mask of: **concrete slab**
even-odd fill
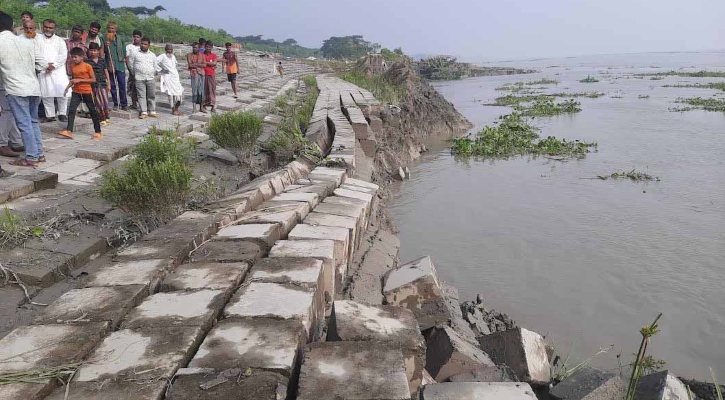
[[[246,185],[239,189],[238,192],[241,193],[255,191],[259,192],[264,201],[268,200],[275,195],[275,191],[269,179],[265,179],[263,178],[258,178]]]
[[[373,195],[369,193],[365,193],[357,190],[352,190],[343,188],[339,188],[334,191],[335,196],[352,198],[364,201],[368,204],[372,204]]]
[[[238,368],[245,370],[249,368],[265,370],[279,373],[288,378],[295,375],[295,366],[297,362],[297,355],[300,348],[306,341],[307,336],[303,326],[296,320],[281,320],[258,318],[252,319],[226,319],[221,321],[209,333],[196,354],[189,364],[189,368],[212,368],[219,370]]]
[[[320,198],[317,194],[313,193],[288,192],[286,193],[281,193],[272,198],[271,201],[292,201],[305,202],[309,204],[312,209],[320,202]]]
[[[293,209],[286,211],[278,209],[268,209],[261,211],[253,211],[246,213],[234,222],[239,225],[252,224],[275,224],[279,225],[279,237],[276,236],[274,240],[281,239],[286,239],[288,234],[300,220],[299,215],[296,209]],[[270,246],[274,243],[268,243]]]
[[[208,368],[180,368],[170,386],[166,396],[167,400],[233,399],[238,400],[283,400],[287,398],[289,379],[281,374],[261,370],[234,368],[221,371]],[[248,377],[246,372],[252,372]]]
[[[494,366],[493,361],[480,349],[476,346],[465,340],[456,332],[448,326],[434,328],[427,336],[426,369],[436,381],[441,382],[454,375],[466,372],[470,372],[481,366]]]
[[[153,294],[132,310],[122,324],[122,329],[138,329],[151,330],[160,328],[165,329],[172,326],[199,326],[208,329],[216,319],[228,298],[224,290],[200,290],[192,292],[182,291]]]
[[[189,259],[192,263],[203,262],[229,263],[246,262],[252,262],[264,256],[267,252],[266,247],[254,242],[240,241],[215,241],[213,240],[205,243],[190,255]]]
[[[109,325],[106,321],[81,326],[67,325],[35,325],[19,327],[0,340],[0,373],[19,372],[66,365],[82,361],[108,331]]]
[[[482,349],[487,353],[496,364],[505,364],[512,368],[518,378],[535,386],[543,386],[548,385],[551,379],[549,358],[547,353],[545,341],[541,335],[523,328],[516,329],[479,336],[478,340]]]
[[[216,212],[227,210],[235,214],[234,218],[239,215],[251,210],[252,208],[254,192],[247,192],[243,193],[239,193],[231,195],[206,205],[205,211]],[[257,205],[261,204],[262,200],[261,195],[259,196]]]
[[[623,399],[626,394],[626,386],[623,380],[616,374],[588,367],[584,367],[579,369],[552,388],[549,392],[550,397],[559,400],[592,400]]]
[[[354,191],[356,191],[364,193],[369,194],[374,197],[375,196],[377,192],[375,189],[369,188],[353,185],[348,184],[347,181],[341,185],[339,189],[349,190]]]
[[[155,400],[162,399],[167,387],[167,381],[163,379],[136,379],[130,378],[134,380],[107,380],[100,382],[95,381],[89,382],[82,382],[72,381],[69,385],[67,398],[66,398],[66,386],[56,389],[46,400],[97,400],[101,399],[126,400]]]
[[[74,257],[67,254],[48,251],[16,247],[0,253],[0,257],[3,261],[3,265],[10,268],[16,272],[21,281],[30,286],[34,286],[47,287],[65,278],[67,273],[74,267],[73,261]]]
[[[179,265],[193,248],[193,244],[185,240],[179,240],[169,241],[159,238],[154,241],[144,241],[143,239],[120,251],[114,256],[114,261],[123,262],[135,261],[158,260],[164,260],[167,265],[171,268]]]
[[[405,372],[402,353],[397,349],[393,349],[383,344],[371,342],[326,342],[311,346],[304,351],[297,398],[299,400],[326,400],[349,399],[384,400],[409,400],[411,397]]]
[[[373,183],[358,179],[348,177],[343,184],[347,185],[360,187],[374,190],[376,193],[379,189],[379,185]]]
[[[669,370],[665,370],[642,377],[638,381],[636,392],[636,399],[640,400],[688,400],[690,397],[686,386],[673,374]]]
[[[144,380],[161,379],[170,379],[182,363],[188,360],[190,351],[198,341],[201,333],[198,327],[168,327],[162,330],[140,331],[125,329],[111,333],[94,352],[84,364],[76,373],[74,382],[101,382],[105,380],[114,381],[132,379]]]
[[[327,226],[344,228],[349,231],[350,250],[349,255],[350,257],[358,244],[357,232],[357,220],[353,217],[349,217],[337,215],[327,214],[319,212],[311,212],[304,221],[306,224],[314,226]]]
[[[31,193],[35,190],[33,182],[26,180],[11,177],[3,179],[3,185],[0,191],[0,203],[4,202],[25,196]]]
[[[331,240],[281,240],[276,243],[269,253],[269,258],[308,257],[317,259],[323,262],[324,289],[326,302],[329,303],[334,299],[335,291],[335,268],[337,264],[335,257],[335,243]]]
[[[358,233],[363,229],[365,218],[365,209],[364,205],[358,204],[341,204],[331,201],[333,197],[328,197],[313,210],[318,213],[341,216],[355,218],[358,228]]]
[[[65,324],[84,325],[99,322],[108,322],[112,329],[116,328],[127,313],[148,295],[148,287],[143,285],[126,285],[128,286],[94,287],[70,290],[48,306],[42,313],[33,320],[33,325]]]
[[[282,212],[280,211],[295,211],[298,215],[298,222],[302,222],[303,219],[308,215],[311,210],[311,208],[309,204],[305,202],[289,201],[275,201],[273,199],[260,204],[254,211]]]
[[[214,238],[214,240],[231,241],[247,241],[256,243],[267,249],[271,248],[277,240],[281,239],[282,233],[282,227],[276,223],[262,223],[258,224],[245,224],[229,226],[221,229]]]
[[[348,229],[329,226],[318,226],[306,224],[299,224],[292,229],[288,236],[289,240],[332,240],[334,243],[336,265],[344,265],[346,270],[349,257],[349,240],[350,234]]]
[[[347,300],[338,300],[333,305],[327,336],[327,341],[370,341],[387,344],[402,351],[410,392],[415,393],[421,385],[425,363],[426,346],[413,313],[409,310],[400,307],[386,306],[371,306]]]
[[[439,383],[427,385],[422,389],[421,400],[535,400],[537,399],[531,386],[526,383],[503,382],[489,383],[469,382],[461,383]]]
[[[290,284],[267,283],[261,282],[251,282],[239,290],[233,297],[224,311],[224,318],[268,318],[290,320],[298,320],[304,327],[309,337],[314,339],[324,318],[324,308],[323,298],[316,294],[315,290],[303,288]]]
[[[311,171],[308,175],[308,179],[315,181],[317,180],[322,181],[334,181],[336,186],[338,186],[343,182],[347,175],[344,170],[339,170],[317,167]]]
[[[161,290],[168,292],[184,290],[197,290],[206,289],[227,291],[236,287],[240,284],[246,275],[250,267],[249,262],[233,262],[227,263],[207,262],[203,262],[184,263],[174,271],[167,276],[162,283]]]
[[[386,275],[383,290],[383,294],[388,304],[404,307],[412,310],[418,320],[421,330],[425,330],[436,325],[446,325],[450,320],[450,316],[435,268],[429,255],[403,265],[396,269],[392,270]]]
[[[17,383],[0,385],[0,399],[7,400],[40,400],[46,398],[56,386],[55,382],[48,379],[47,383],[39,383],[35,384],[31,383]]]
[[[488,366],[486,365],[478,367],[474,370],[453,375],[448,378],[448,381],[453,382],[517,382],[519,381],[512,369],[506,365],[496,366]]]
[[[251,282],[279,283],[286,284],[291,284],[309,289],[322,288],[324,284],[323,265],[323,261],[313,258],[266,258],[258,261],[255,265],[250,277]]]
[[[116,262],[102,268],[92,275],[85,286],[88,287],[142,285],[148,287],[150,293],[155,292],[166,273],[169,265],[169,261],[164,259],[151,259],[147,260]]]

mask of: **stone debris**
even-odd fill
[[[283,400],[287,398],[289,379],[283,375],[273,372],[248,368],[249,369],[234,368],[218,371],[212,368],[181,368],[176,374],[170,386],[166,396],[167,400],[231,399],[240,400]]]
[[[516,375],[510,367],[504,365],[494,366],[482,365],[469,372],[464,372],[448,377],[449,382],[518,382]]]
[[[404,359],[406,374],[409,384],[410,393],[416,393],[422,382],[425,363],[425,343],[417,324],[415,317],[411,311],[400,307],[386,306],[371,306],[347,300],[339,300],[334,303],[327,335],[327,341],[366,341],[384,343],[401,350]]]
[[[400,350],[391,348],[385,344],[370,342],[325,342],[312,345],[304,351],[297,395],[297,400],[326,400],[349,399],[384,400],[407,400],[411,398],[404,366],[403,356]]]
[[[209,157],[222,162],[223,163],[229,165],[236,165],[240,162],[235,155],[228,150],[223,148],[220,148],[209,154]]]
[[[569,376],[552,388],[549,392],[550,397],[559,400],[598,400],[623,399],[626,394],[626,384],[617,374],[603,371],[589,367],[582,367]]]
[[[476,336],[481,335],[487,335],[491,333],[504,331],[516,328],[516,323],[508,315],[492,310],[488,310],[484,307],[482,294],[478,294],[475,301],[467,301],[460,304],[463,319],[467,321]]]
[[[550,365],[546,343],[541,335],[523,328],[516,329],[479,336],[478,339],[481,347],[497,365],[504,364],[511,367],[521,381],[527,382],[534,386],[547,386],[551,380]]]
[[[426,369],[436,381],[442,382],[454,375],[473,371],[483,366],[494,366],[493,362],[486,353],[476,346],[461,337],[458,333],[448,326],[433,328],[427,337]]]
[[[636,399],[649,400],[689,400],[688,388],[673,374],[670,371],[666,370],[641,377],[638,382],[636,390]]]
[[[492,383],[467,382],[455,383],[451,382],[426,385],[422,391],[420,399],[423,400],[536,400],[537,398],[533,390],[529,384],[525,383],[498,382]]]

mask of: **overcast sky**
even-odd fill
[[[161,15],[175,17],[187,22],[218,29],[222,28],[235,36],[258,35],[279,40],[294,38],[304,46],[317,47],[330,36],[363,35],[366,39],[390,48],[401,47],[408,54],[453,54],[466,61],[486,61],[522,58],[570,56],[592,54],[667,51],[717,50],[725,48],[725,0],[500,0],[496,1],[476,0],[305,0],[213,0],[191,1],[169,0],[108,0],[112,7],[126,5],[163,6],[169,11]]]

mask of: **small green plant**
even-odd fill
[[[390,81],[381,76],[377,75],[370,77],[356,70],[339,73],[339,77],[344,80],[366,89],[370,91],[376,99],[388,104],[398,104],[402,101],[406,94],[405,88]]]
[[[715,98],[707,98],[697,97],[695,98],[681,98],[676,100],[677,103],[683,103],[706,111],[721,112],[725,112],[725,99]]]
[[[634,169],[628,172],[622,171],[617,171],[609,175],[596,176],[601,180],[614,179],[628,179],[635,182],[650,181],[660,181],[660,177],[649,175],[648,173],[637,171]]]
[[[640,331],[642,338],[635,360],[632,365],[630,378],[629,379],[627,393],[625,399],[628,400],[634,400],[639,379],[644,375],[646,364],[646,354],[648,346],[649,346],[651,337],[659,333],[658,321],[662,317],[662,313],[658,313],[654,320],[650,325],[642,327]]]
[[[599,80],[593,77],[588,75],[587,78],[585,78],[578,81],[581,83],[594,83],[599,82]]]
[[[122,168],[109,170],[103,174],[99,190],[101,196],[115,206],[137,215],[164,218],[175,215],[187,202],[191,188],[192,171],[188,164],[193,151],[192,142],[178,137],[170,130],[160,135],[147,135],[134,152],[134,157],[124,163]]]
[[[555,103],[552,97],[547,97],[534,100],[533,104],[526,106],[517,105],[515,108],[525,116],[538,117],[545,117],[563,114],[573,114],[581,111],[580,103],[572,99],[566,100],[559,103]]]
[[[713,82],[709,83],[704,83],[686,84],[664,85],[661,87],[672,88],[691,88],[712,89],[716,89],[721,91],[725,91],[725,82]]]
[[[263,132],[262,119],[250,112],[229,112],[231,113],[216,114],[211,117],[207,131],[207,133],[214,142],[220,146],[236,153],[239,160],[251,166],[251,160],[257,140]]]
[[[0,247],[10,247],[15,246],[34,236],[40,236],[43,232],[43,228],[35,228],[27,226],[21,217],[11,212],[11,211],[6,205],[0,215]]]
[[[613,345],[607,348],[601,348],[594,354],[585,360],[573,366],[569,366],[571,351],[560,365],[558,361],[561,359],[557,356],[553,364],[552,370],[552,376],[555,381],[562,381],[580,369],[590,364],[593,359],[598,356],[607,352],[613,348]],[[574,347],[572,344],[572,351]]]
[[[708,71],[702,70],[694,72],[676,71],[669,71],[665,72],[649,73],[636,74],[633,76],[652,76],[657,77],[672,76],[689,77],[702,78],[706,77],[725,78],[725,71]]]
[[[500,117],[501,123],[495,126],[486,126],[476,134],[452,139],[452,145],[451,150],[454,155],[505,159],[513,156],[526,154],[555,156],[563,158],[583,158],[592,148],[597,149],[597,142],[588,142],[559,140],[551,135],[544,139],[540,139],[536,128],[529,124],[520,113],[514,113]]]
[[[718,400],[723,400],[723,395],[722,390],[718,382],[715,374],[712,368],[710,368],[711,375],[714,383],[717,396]]]

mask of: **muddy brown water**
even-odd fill
[[[391,207],[402,241],[401,258],[406,262],[426,253],[432,256],[441,278],[460,288],[462,301],[482,292],[486,305],[507,313],[521,325],[546,335],[562,355],[585,360],[599,349],[613,345],[613,349],[593,361],[599,367],[617,369],[619,352],[623,363],[630,362],[640,340],[639,330],[662,311],[661,333],[652,339],[651,354],[666,361],[676,374],[710,380],[710,366],[725,381],[725,147],[725,113],[700,111],[668,112],[678,97],[725,97],[725,93],[706,89],[666,88],[662,85],[720,81],[725,79],[670,77],[659,80],[633,78],[630,74],[684,68],[690,70],[709,69],[725,71],[725,52],[713,53],[670,53],[604,56],[498,63],[493,65],[537,68],[542,72],[530,75],[487,77],[435,84],[436,88],[476,125],[475,131],[508,112],[507,108],[481,105],[507,93],[493,90],[504,83],[549,78],[561,80],[558,85],[548,85],[544,92],[602,91],[607,95],[597,99],[579,98],[583,111],[575,115],[536,119],[544,135],[599,142],[599,150],[582,160],[563,162],[525,157],[494,161],[453,158],[445,143],[437,143],[412,169],[412,179],[399,184]],[[660,182],[640,183],[583,179],[634,168],[662,178]],[[578,83],[589,74],[600,79],[600,83]]]

